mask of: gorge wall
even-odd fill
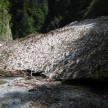
[[[8,12],[8,5],[9,5],[7,1],[1,0],[0,3],[0,41],[4,41],[5,39],[5,41],[10,40],[12,40],[12,35],[10,27],[10,22],[9,24],[10,20],[10,16]]]

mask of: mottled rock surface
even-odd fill
[[[28,69],[33,70],[36,72],[42,72],[51,79],[64,80],[80,78],[104,79],[108,78],[108,17],[100,17],[102,18],[90,19],[73,23],[65,27],[50,32],[46,34],[40,34],[35,36],[35,35],[30,38],[23,40],[18,41],[18,40],[13,42],[7,43],[0,47],[0,69],[9,70],[24,70]]]
[[[0,70],[0,78],[9,77],[19,77],[28,76],[26,75],[28,74],[23,71],[18,70],[10,71]]]
[[[9,78],[1,79],[7,82],[8,83],[0,85],[0,108],[108,108],[108,94],[107,90],[108,90],[105,86],[104,88],[103,85],[99,84],[99,87],[97,87],[97,84],[94,86],[85,86],[80,83],[80,85],[78,85],[74,83],[71,85],[65,84],[67,83],[63,84],[61,82],[57,81],[48,82],[46,79],[43,79],[40,77],[35,78],[30,78],[32,79],[26,78]]]

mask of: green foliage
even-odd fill
[[[43,24],[46,16],[48,12],[48,4],[47,0],[22,0],[24,1],[18,0],[20,1],[16,0],[10,0],[11,4],[12,3],[11,9],[11,13],[13,16],[12,24],[13,23],[12,29],[14,37],[15,38],[19,37],[23,37],[31,33],[38,32],[40,31]],[[15,12],[12,11],[14,10]]]
[[[92,18],[102,16],[107,16],[108,14],[108,10],[107,12],[108,8],[108,0],[92,0],[90,3],[90,4],[87,8],[84,15],[84,18]]]
[[[60,22],[62,21],[63,17],[61,16],[57,16],[59,17],[56,17],[52,20],[47,28],[48,32],[49,31],[53,29],[61,27],[60,26]]]
[[[6,36],[7,28],[7,27],[11,18],[11,17],[8,12],[9,10],[9,1],[7,0],[0,0],[0,40],[2,40],[7,36],[4,37],[5,34]]]
[[[83,9],[84,11],[89,4],[90,2],[90,0],[49,0],[48,4],[49,10],[49,12],[45,21],[43,28],[41,32],[47,32],[53,29],[65,26],[67,24],[68,24],[73,21],[81,19],[83,15]]]
[[[14,39],[18,38],[23,37],[32,33],[41,32],[47,32],[53,29],[54,29],[65,26],[73,21],[77,20],[81,20],[87,18],[93,18],[95,17],[108,15],[108,0],[9,0],[9,3],[8,0],[0,0],[0,34],[6,32],[6,21],[10,21],[10,19],[11,19],[11,23],[12,31]],[[11,17],[10,16],[8,13],[8,10],[11,15]],[[9,4],[10,2],[10,6]],[[11,18],[12,17],[12,20]]]

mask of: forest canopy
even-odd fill
[[[73,21],[80,20],[88,18],[93,18],[101,16],[107,16],[108,14],[108,0],[0,0],[0,28],[1,32],[5,31],[5,26],[3,17],[5,14],[8,18],[10,22],[10,26],[12,31],[13,37],[14,39],[23,37],[29,34],[38,32],[43,33],[45,33],[51,30],[62,27],[72,22]]]

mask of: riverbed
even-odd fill
[[[63,84],[59,81],[49,81],[46,79],[38,77],[10,77],[8,78],[4,78],[0,79],[0,108],[108,108],[108,94],[107,90],[103,89],[95,88],[80,85],[70,84],[72,85]]]

